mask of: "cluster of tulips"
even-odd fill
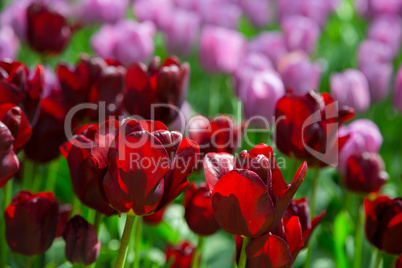
[[[170,207],[179,204],[186,225],[196,239],[184,239],[154,244],[164,252],[162,265],[175,268],[209,268],[204,252],[208,245],[207,238],[221,232],[230,237],[234,251],[226,265],[240,268],[293,267],[301,252],[305,267],[311,267],[314,247],[318,242],[313,233],[327,217],[325,210],[319,211],[319,182],[330,179],[323,170],[332,170],[347,194],[345,209],[355,225],[353,268],[363,267],[363,232],[377,254],[373,264],[378,268],[382,264],[402,268],[402,199],[381,193],[390,178],[380,153],[383,140],[380,128],[368,118],[371,105],[388,99],[394,67],[392,63],[397,59],[402,39],[402,1],[357,0],[355,4],[359,15],[370,22],[367,38],[357,48],[357,67],[328,75],[328,89],[320,90],[321,75],[325,68],[321,61],[312,61],[329,18],[337,9],[354,10],[348,1],[297,0],[82,0],[19,0],[2,7],[0,18],[0,267],[18,266],[22,263],[17,254],[25,256],[26,266],[39,267],[60,264],[48,254],[55,243],[64,243],[65,260],[76,266],[125,267],[131,262],[134,268],[149,266],[144,257],[145,226],[160,226]],[[97,56],[81,53],[75,64],[63,62],[75,36],[92,28],[93,35],[85,40]],[[402,69],[395,76],[393,99],[389,114],[402,112]],[[201,105],[188,96],[195,91],[190,69],[195,70],[201,85],[210,85],[197,95],[209,99]],[[239,24],[263,30],[249,39],[237,29]],[[40,63],[31,66],[18,54],[27,52],[40,58]],[[111,237],[118,238],[118,247],[106,261],[101,260],[113,243]],[[163,39],[163,57],[155,56],[158,46],[154,40],[160,33]],[[113,220],[124,223],[119,233],[113,235],[110,226]],[[306,184],[311,188],[309,197],[297,195],[299,187]],[[66,184],[72,186],[67,199],[57,194]],[[208,106],[209,114],[193,113],[199,106]],[[63,165],[68,169],[68,179],[59,175]],[[279,30],[267,31],[265,27],[276,23]],[[234,100],[239,100],[241,109],[234,108]],[[167,53],[189,59],[184,61]],[[345,262],[337,266],[349,265],[347,256]],[[250,138],[248,131],[258,132]],[[196,49],[196,60],[190,58]],[[382,261],[383,255],[393,261]]]

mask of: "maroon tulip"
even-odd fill
[[[144,216],[143,217],[143,221],[148,224],[151,225],[156,225],[160,224],[163,220],[164,215],[166,208],[163,209],[153,214],[148,215]]]
[[[85,219],[78,215],[77,215],[68,222],[65,230],[63,234],[63,237],[66,243],[65,250],[66,259],[75,265],[83,265],[87,266],[95,262],[99,256],[100,246],[100,241],[98,240],[97,233],[94,227],[85,220]]]
[[[72,210],[72,206],[70,204],[66,204],[64,205],[60,205],[59,208],[59,215],[57,228],[56,237],[59,237],[63,235],[64,231],[69,220],[71,215]]]
[[[0,62],[0,104],[12,103],[21,107],[25,113],[30,123],[34,124],[38,115],[40,103],[42,96],[42,90],[44,83],[44,70],[41,65],[37,65],[33,73],[27,68],[23,63],[5,60]]]
[[[193,116],[188,124],[189,138],[195,141],[200,147],[202,155],[212,152],[223,153],[223,152],[232,153],[238,148],[241,132],[239,126],[231,116],[224,115],[220,115],[212,119],[209,119],[201,115]]]
[[[179,244],[175,246],[173,246],[169,244],[166,249],[166,263],[170,264],[169,268],[182,268],[191,267],[192,262],[194,257],[195,249],[196,248],[187,241],[184,241]]]
[[[221,229],[217,222],[213,213],[210,197],[210,192],[207,184],[203,183],[202,185],[198,186],[193,182],[188,189],[185,194],[184,206],[185,208],[185,218],[188,225],[191,230],[195,233],[202,236],[206,236],[211,235]]]
[[[402,268],[402,254],[397,260],[395,264],[395,268]]]
[[[284,219],[285,224],[294,216],[298,216],[302,230],[302,236],[304,244],[304,247],[306,247],[313,232],[317,226],[322,220],[326,213],[325,210],[311,220],[310,211],[308,202],[307,198],[303,198],[297,199],[292,200],[285,214]]]
[[[70,66],[62,64],[59,64],[57,68],[57,75],[60,81],[64,105],[66,110],[68,110],[79,104],[86,102],[97,104],[101,101],[104,101],[107,109],[109,104],[115,104],[118,94],[123,90],[124,82],[125,69],[117,64],[113,61],[105,61],[101,58],[93,57],[91,58],[83,54],[76,66]],[[96,113],[92,110],[84,111],[76,115],[75,119],[81,119],[86,116],[96,120]],[[105,116],[109,116],[108,112]]]
[[[366,216],[365,229],[366,236],[370,243],[379,249],[391,254],[402,254],[402,243],[400,243],[400,239],[402,236],[402,198],[391,199],[386,196],[382,196],[373,201],[366,199],[364,203]]]
[[[123,104],[128,113],[134,115],[138,115],[146,119],[158,120],[166,124],[170,123],[177,117],[178,113],[176,109],[180,109],[186,96],[188,84],[190,67],[188,63],[181,64],[177,58],[173,57],[169,57],[160,65],[159,63],[160,59],[156,57],[147,68],[143,63],[133,63],[127,68],[126,85]],[[157,104],[159,107],[152,107]]]
[[[210,153],[206,155],[204,162],[204,167],[206,179],[211,192],[211,199],[213,211],[216,219],[220,226],[227,232],[234,235],[250,237],[258,237],[275,227],[279,224],[293,196],[302,182],[307,172],[307,164],[304,162],[296,174],[291,184],[286,184],[274,156],[272,148],[263,144],[259,144],[249,152],[243,151],[235,161],[234,156],[224,153]]]
[[[16,154],[17,154],[30,138],[32,132],[30,127],[24,114],[19,107],[12,104],[2,104],[0,107],[0,188],[4,187],[7,182],[19,169],[19,162]]]
[[[335,165],[338,159],[337,154],[349,137],[338,137],[338,126],[353,118],[354,112],[352,108],[346,107],[338,108],[336,103],[330,95],[325,93],[319,94],[312,91],[304,96],[298,96],[289,92],[277,102],[275,115],[276,125],[276,137],[275,141],[278,148],[281,152],[288,156],[307,161],[309,165],[320,166]]]
[[[181,132],[169,132],[164,124],[158,121],[139,121],[127,119],[120,123],[118,134],[113,142],[115,146],[109,150],[107,148],[97,151],[97,158],[107,159],[109,166],[103,181],[103,188],[110,205],[119,212],[140,215],[145,215],[157,212],[165,207],[178,196],[189,183],[187,178],[191,173],[199,158],[199,149],[197,144],[190,140],[183,138]]]
[[[72,30],[66,18],[55,10],[49,8],[49,7],[39,3],[32,3],[27,10],[27,40],[30,46],[39,53],[48,54],[58,54],[62,52],[71,38]]]
[[[388,179],[388,175],[385,170],[385,165],[380,155],[376,153],[365,152],[361,153],[356,153],[349,157],[346,163],[346,170],[345,175],[343,178],[343,182],[346,188],[353,192],[369,194],[368,193],[378,192]]]
[[[114,214],[115,210],[109,206],[109,203],[103,195],[101,187],[101,181],[107,170],[108,164],[100,155],[98,160],[99,151],[109,147],[112,141],[108,135],[115,136],[119,125],[119,121],[110,120],[101,125],[95,124],[86,125],[80,128],[75,132],[75,136],[69,141],[63,144],[60,148],[62,154],[67,161],[70,173],[71,180],[75,194],[83,204],[108,216]]]
[[[43,254],[51,245],[56,235],[58,219],[58,204],[54,199],[54,194],[50,192],[44,192],[33,194],[28,191],[20,191],[13,199],[11,203],[7,208],[4,215],[6,226],[6,239],[8,244],[12,251],[21,254],[28,256]]]

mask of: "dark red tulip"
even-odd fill
[[[346,170],[345,174],[343,178],[343,182],[346,188],[351,191],[359,193],[369,193],[378,192],[388,179],[388,175],[385,170],[385,165],[380,155],[376,153],[364,152],[362,153],[356,153],[349,157],[346,163]]]
[[[192,183],[185,193],[184,208],[185,206],[185,218],[188,225],[191,230],[195,233],[199,235],[204,236],[211,235],[221,229],[217,222],[213,213],[210,196],[210,192],[208,187],[205,183],[197,187],[195,183]]]
[[[256,238],[253,238],[246,247],[247,263],[246,267],[249,268],[261,268],[260,267],[275,268],[291,267],[301,249],[305,246],[302,235],[302,228],[298,216],[291,216],[286,223],[283,223],[268,233]],[[238,256],[242,246],[243,238],[236,235],[235,239]]]
[[[179,244],[175,246],[173,246],[169,244],[166,249],[165,251],[166,255],[166,263],[167,263],[171,264],[167,267],[172,268],[184,268],[191,267],[192,262],[194,257],[195,249],[196,248],[187,241],[184,241]]]
[[[143,221],[148,224],[151,225],[156,225],[160,224],[163,220],[164,215],[165,211],[166,208],[163,209],[153,214],[148,215],[144,216],[143,217]]]
[[[382,196],[373,201],[366,199],[364,203],[365,207],[366,220],[365,223],[365,231],[367,239],[377,248],[386,252],[389,254],[402,254],[402,245],[401,241],[402,233],[402,199],[400,198],[391,199],[386,196]]]
[[[322,220],[325,215],[325,210],[311,220],[310,210],[307,198],[302,198],[300,199],[296,199],[292,200],[288,208],[287,209],[283,219],[285,224],[294,216],[298,217],[302,230],[302,236],[304,245],[306,247],[313,232],[317,226]]]
[[[0,188],[2,188],[7,182],[19,169],[19,161],[16,154],[20,151],[30,138],[32,131],[24,114],[20,108],[12,104],[2,104],[0,107]]]
[[[170,123],[177,117],[178,113],[174,108],[179,110],[183,103],[187,93],[190,67],[188,63],[181,64],[177,58],[173,57],[169,57],[160,65],[160,59],[156,57],[147,68],[143,63],[134,63],[127,67],[126,82],[126,87],[124,93],[124,99],[123,103],[125,108],[129,114],[142,116],[145,119],[149,119],[161,121],[166,124]],[[151,106],[156,104],[168,106],[166,107],[156,107],[155,109]]]
[[[402,268],[402,254],[397,260],[395,264],[395,268]]]
[[[63,97],[64,107],[68,110],[79,104],[86,102],[97,104],[101,101],[105,103],[106,112],[105,117],[112,113],[111,112],[109,105],[116,103],[116,99],[118,95],[124,88],[124,81],[125,69],[121,66],[115,65],[113,61],[105,61],[101,58],[93,57],[91,58],[83,54],[76,66],[71,66],[63,64],[59,64],[57,68],[57,73],[61,86]],[[98,117],[98,112],[93,110],[85,110],[79,112],[75,118],[81,119],[86,116],[95,121]]]
[[[75,136],[69,141],[63,144],[60,148],[62,154],[67,161],[69,168],[72,185],[75,194],[83,204],[108,216],[114,214],[115,210],[109,206],[108,202],[102,193],[101,182],[109,164],[103,157],[107,158],[107,154],[102,157],[98,151],[102,150],[106,151],[113,139],[109,138],[110,136],[115,137],[119,125],[119,121],[110,120],[101,125],[95,124],[86,125],[80,128],[75,132]]]
[[[157,212],[164,208],[180,194],[189,183],[187,178],[191,173],[199,158],[199,149],[197,144],[190,140],[183,138],[181,132],[169,132],[164,124],[158,121],[139,121],[127,119],[120,123],[118,134],[113,142],[114,149],[98,151],[98,158],[108,155],[109,167],[103,181],[103,188],[110,205],[118,211],[138,215],[145,215]]]
[[[239,126],[231,116],[224,115],[220,115],[212,119],[209,119],[201,115],[198,115],[191,118],[188,125],[189,137],[197,143],[200,147],[201,153],[204,155],[211,152],[224,153],[222,152],[233,153],[238,148],[238,144],[240,139],[241,131]]]
[[[32,73],[23,63],[5,60],[0,62],[0,104],[11,103],[20,106],[23,110],[31,124],[34,124],[38,115],[44,81],[44,70],[41,65],[37,65]]]
[[[65,250],[66,259],[75,265],[83,265],[87,266],[95,262],[99,256],[100,246],[101,246],[95,228],[79,215],[76,215],[68,222],[65,230],[63,234],[63,237],[66,243]]]
[[[59,215],[57,228],[56,237],[58,237],[62,236],[68,222],[70,218],[72,210],[72,206],[69,204],[59,205]]]
[[[348,137],[338,137],[338,127],[348,120],[353,118],[354,112],[352,108],[344,107],[338,108],[333,98],[328,93],[319,94],[312,91],[302,97],[289,92],[277,102],[275,114],[276,126],[275,141],[278,148],[281,152],[288,156],[307,161],[311,166],[324,166],[337,164],[337,153],[347,140]]]
[[[51,245],[56,235],[58,219],[58,204],[54,199],[54,194],[50,192],[44,192],[33,194],[28,191],[21,191],[12,199],[11,203],[7,208],[4,215],[6,226],[6,239],[8,244],[12,251],[21,254],[28,256],[43,254]]]
[[[234,235],[250,237],[258,237],[275,227],[279,224],[292,198],[301,184],[307,172],[307,164],[305,161],[297,172],[291,184],[287,184],[284,180],[282,174],[274,157],[273,148],[260,143],[249,152],[243,151],[236,160],[232,155],[224,153],[211,153],[207,154],[204,160],[204,167],[206,179],[211,192],[211,196],[212,206],[216,220],[223,229],[227,232]]]
[[[68,22],[67,18],[55,10],[41,3],[32,3],[27,10],[27,40],[30,46],[39,53],[46,54],[58,54],[63,51],[70,40],[72,34],[72,30]]]

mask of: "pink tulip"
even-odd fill
[[[296,15],[285,18],[282,22],[282,28],[284,32],[286,45],[290,51],[298,50],[302,50],[309,53],[315,50],[317,42],[319,38],[320,34],[320,29],[318,24],[314,21],[306,17]]]
[[[252,39],[248,44],[248,50],[252,52],[258,52],[262,53],[267,56],[270,60],[276,64],[284,55],[288,53],[286,46],[285,38],[281,32],[264,32]]]

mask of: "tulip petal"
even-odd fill
[[[292,255],[297,251],[298,252],[303,246],[304,245],[302,235],[302,230],[300,222],[297,216],[292,216],[286,224],[285,227],[285,234],[286,240],[288,244],[289,250]]]
[[[255,172],[247,170],[232,170],[225,175],[216,183],[211,196],[213,210],[216,218],[220,226],[227,232],[234,235],[241,235],[249,237],[256,237],[267,231],[271,225],[275,217],[274,206],[268,192],[268,188]]]
[[[99,170],[108,166],[108,157],[109,149],[116,136],[118,132],[119,126],[119,121],[113,120],[108,120],[100,125],[98,130],[95,135],[94,141],[96,142],[97,146],[93,146],[91,149],[91,154],[97,162]]]
[[[203,165],[204,165],[205,176],[210,190],[212,192],[217,182],[226,174],[233,169],[235,163],[235,159],[232,154],[222,153],[209,153],[205,156]]]

